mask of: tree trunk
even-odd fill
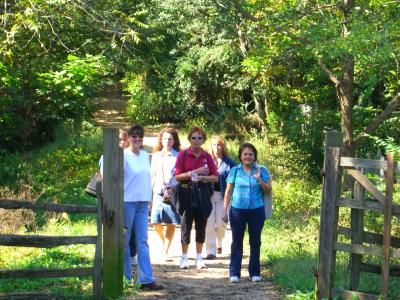
[[[341,114],[341,128],[343,135],[343,139],[344,145],[347,150],[351,156],[354,156],[355,152],[353,132],[353,117],[352,119],[353,112],[354,100],[353,93],[354,71],[354,60],[351,54],[345,54],[343,58],[343,77],[339,81],[336,87],[337,96],[340,104]]]
[[[265,129],[267,125],[266,102],[266,98],[258,95],[255,84],[252,84],[251,87],[252,98],[255,104],[255,108],[257,112],[257,116],[261,125],[262,129]],[[241,28],[244,23],[242,19],[240,19],[237,25],[237,31],[239,44],[239,48],[242,54],[243,58],[248,57],[250,47],[250,43],[249,38],[246,34]],[[236,2],[236,8],[239,8],[241,6]]]
[[[257,96],[255,93],[257,93],[256,92],[253,87],[253,99],[255,103],[255,108],[257,112],[257,115],[261,124],[264,130],[266,128],[268,124],[267,123],[266,104],[267,101],[266,101],[264,97]]]

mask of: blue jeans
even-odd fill
[[[230,223],[232,232],[231,259],[229,269],[229,276],[238,276],[240,279],[241,271],[241,266],[243,254],[243,242],[246,225],[248,225],[250,252],[250,258],[248,268],[250,277],[255,276],[260,276],[260,257],[261,235],[264,223],[265,217],[264,207],[260,207],[255,209],[240,209],[232,207],[230,211]]]
[[[148,202],[140,201],[142,202],[124,202],[124,225],[126,228],[124,235],[124,272],[125,276],[128,280],[132,279],[131,271],[130,250],[129,243],[131,235],[132,227],[135,232],[135,236],[138,265],[138,269],[137,284],[145,284],[154,282],[154,277],[153,279],[148,244]]]

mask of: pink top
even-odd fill
[[[177,158],[174,171],[174,175],[178,175],[186,172],[191,171],[204,166],[207,163],[209,170],[209,175],[218,176],[217,168],[213,159],[211,155],[202,149],[200,154],[197,158],[193,153],[190,147],[185,150],[180,152]]]

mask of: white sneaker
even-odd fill
[[[199,269],[205,269],[206,267],[206,266],[202,258],[197,258],[196,261],[196,268]]]
[[[189,265],[187,256],[186,258],[182,257],[181,256],[180,265],[180,269],[188,269]]]
[[[252,282],[260,282],[261,281],[261,277],[259,276],[252,276],[251,279]]]
[[[230,278],[230,282],[233,283],[238,283],[239,281],[239,277],[237,276],[231,276]]]

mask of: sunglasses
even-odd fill
[[[143,138],[143,135],[135,134],[131,135],[132,138]]]
[[[191,140],[200,140],[198,141],[203,140],[203,137],[202,136],[198,136],[198,137],[193,136],[192,135]]]

